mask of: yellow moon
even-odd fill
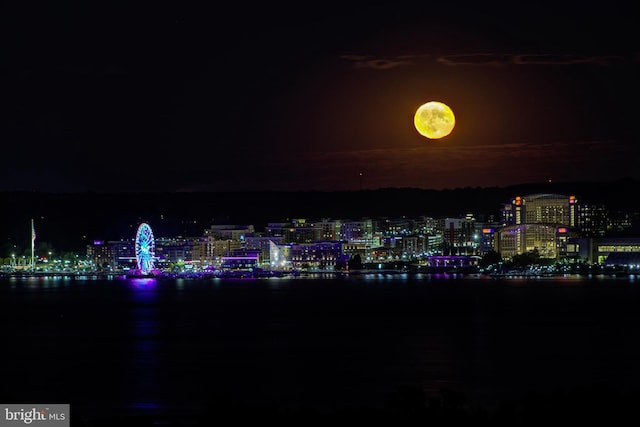
[[[450,134],[455,126],[455,117],[451,108],[442,102],[434,101],[430,101],[420,106],[417,110],[414,117],[414,124],[418,132],[422,135],[430,139],[439,139]]]

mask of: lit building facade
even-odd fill
[[[577,220],[577,200],[575,196],[568,196],[556,194],[550,194],[542,193],[523,196],[518,196],[512,199],[510,203],[503,204],[501,210],[502,223],[506,226],[512,225],[529,224],[543,224],[560,226],[575,227]]]
[[[290,256],[291,266],[296,269],[323,270],[334,270],[337,264],[343,260],[342,241],[320,241],[306,244],[293,244],[290,248]]]
[[[612,211],[609,215],[609,226],[608,231],[615,233],[627,233],[633,229],[634,223],[638,223],[638,217],[632,213],[621,211]]]
[[[477,243],[474,242],[475,220],[471,216],[464,218],[445,218],[440,220],[440,228],[443,239],[443,247],[442,249],[443,255],[472,255],[476,253]]]
[[[625,265],[625,258],[629,259],[640,257],[640,237],[603,237],[601,238],[575,238],[569,239],[568,243],[567,256],[579,261],[601,264],[612,264]]]
[[[501,217],[503,225],[499,232],[497,248],[501,256],[506,259],[536,250],[541,258],[556,259],[559,255],[559,244],[562,253],[566,251],[566,239],[570,231],[576,228],[579,221],[578,202],[577,197],[557,194],[542,193],[515,197],[508,203],[502,205],[501,212]],[[563,234],[557,234],[557,230],[563,230]]]
[[[269,269],[276,271],[280,271],[289,270],[292,268],[290,259],[291,257],[291,245],[278,245],[272,241],[270,241],[269,262]]]
[[[137,262],[135,252],[135,239],[125,240],[111,242],[108,243],[113,244],[115,265],[116,267],[121,269],[126,268],[136,268]]]
[[[220,240],[210,236],[205,236],[198,239],[194,242],[193,253],[193,259],[198,261],[200,265],[205,266],[211,265],[216,266],[221,264],[223,256],[229,255],[232,251],[242,249],[242,242],[229,239]]]
[[[261,263],[260,256],[260,252],[256,251],[242,250],[232,252],[228,255],[221,257],[221,263],[219,268],[224,271],[252,271],[259,268]]]
[[[341,232],[341,239],[344,240],[363,238],[371,236],[373,232],[373,220],[364,218],[358,221],[343,221],[340,228]]]
[[[93,263],[93,264],[99,268],[112,268],[116,266],[115,252],[113,244],[109,244],[109,242],[105,242],[100,240],[97,240],[93,242],[93,244],[87,246],[87,256]]]
[[[289,223],[283,222],[270,222],[272,223],[268,223],[266,228],[265,229],[265,235],[273,237],[282,237],[283,235],[283,230],[289,227]]]
[[[323,219],[320,221],[315,223],[315,227],[317,231],[316,234],[318,238],[317,240],[342,240],[341,230],[341,226],[342,222],[339,220],[335,220]]]
[[[500,255],[505,259],[509,259],[516,255],[519,255],[537,250],[541,258],[548,258],[553,259],[557,258],[556,231],[556,227],[542,224],[523,224],[504,227],[499,234],[499,242],[498,246]]]
[[[308,243],[319,240],[319,233],[321,230],[315,227],[315,224],[304,219],[293,219],[291,223],[281,229],[282,238],[283,243]]]
[[[580,203],[578,206],[578,210],[576,226],[580,233],[583,237],[604,237],[610,227],[609,215],[608,210],[604,205],[598,204],[590,204]]]
[[[481,256],[493,251],[497,252],[498,246],[498,241],[496,238],[497,234],[497,228],[493,227],[485,226],[476,231],[477,232],[473,235],[478,237],[479,244],[478,251]]]
[[[202,266],[219,266],[223,262],[222,257],[230,255],[234,251],[246,249],[246,243],[248,238],[253,237],[255,233],[255,229],[253,225],[213,225],[209,228],[204,230],[202,238],[192,239],[192,252],[190,260],[196,261]]]
[[[245,243],[245,250],[256,251],[260,253],[260,259],[263,265],[263,267],[268,268],[270,262],[273,245],[280,245],[282,242],[282,236],[275,237],[255,236],[251,236],[244,239]]]
[[[194,261],[194,240],[198,239],[182,238],[155,238],[155,255],[159,264],[162,265],[166,265],[170,263],[183,262],[190,262]]]
[[[255,231],[254,225],[213,225],[209,228],[204,230],[204,236],[210,236],[217,240],[224,240],[241,241],[244,237],[252,235]]]
[[[87,255],[94,265],[100,268],[121,269],[136,268],[135,244],[135,240],[131,239],[130,240],[110,241],[94,241],[93,244],[87,246]]]

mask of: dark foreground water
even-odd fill
[[[240,402],[248,407],[311,408],[321,413],[363,407],[378,408],[389,406],[398,393],[424,392],[427,398],[451,391],[469,406],[493,408],[535,393],[553,393],[591,387],[625,393],[640,390],[640,278],[568,277],[549,279],[470,279],[453,276],[367,276],[346,278],[286,278],[219,280],[164,279],[18,278],[0,279],[0,403],[70,403],[75,419],[125,414],[198,413],[210,409],[220,402]]]

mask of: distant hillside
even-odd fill
[[[487,188],[467,188],[447,190],[429,190],[402,188],[357,191],[325,192],[312,191],[304,192],[173,193],[74,193],[6,192],[0,193],[1,206],[0,219],[1,256],[12,245],[29,245],[30,218],[35,218],[38,242],[51,242],[57,248],[83,248],[86,243],[98,239],[120,239],[134,236],[137,225],[143,221],[149,222],[157,236],[198,235],[213,223],[222,224],[253,224],[260,232],[268,222],[280,222],[295,218],[319,219],[324,218],[394,217],[407,216],[457,217],[471,212],[481,219],[493,214],[497,219],[501,203],[508,202],[513,196],[540,193],[556,193],[576,196],[582,201],[605,204],[611,209],[640,211],[640,202],[636,196],[639,185],[637,181],[628,179],[610,182],[556,183],[537,183]]]

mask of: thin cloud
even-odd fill
[[[442,56],[437,58],[436,61],[444,65],[451,66],[496,66],[519,65],[567,65],[594,64],[606,66],[628,61],[623,56],[604,55],[599,55],[595,56],[591,55],[561,54],[529,54],[525,53],[517,54],[505,54],[479,53],[477,54],[463,54]]]
[[[536,64],[565,65],[582,64],[587,64],[610,65],[627,61],[624,57],[611,55],[609,56],[590,56],[566,54],[562,55],[552,54],[525,54],[523,55],[513,55],[513,60],[514,64],[523,64],[521,65]]]
[[[343,55],[339,58],[353,62],[353,68],[360,69],[365,69],[386,70],[416,65],[413,61],[407,60],[410,58],[406,56],[391,59],[375,58],[371,58],[367,56],[357,55]]]
[[[464,54],[444,56],[436,58],[436,62],[449,66],[454,65],[492,66],[502,66],[509,65],[513,63],[512,59],[513,55],[504,55],[488,53],[479,53],[477,54]]]
[[[636,53],[628,57],[616,55],[588,55],[566,54],[540,54],[518,53],[503,54],[497,53],[472,53],[466,54],[445,55],[437,57],[427,54],[419,54],[403,55],[392,57],[376,57],[365,55],[340,55],[341,59],[351,62],[354,69],[362,69],[387,70],[402,67],[415,66],[426,61],[432,61],[447,66],[500,67],[518,65],[544,65],[557,66],[591,64],[603,66],[609,66],[627,62],[636,62],[640,61],[640,55]]]

